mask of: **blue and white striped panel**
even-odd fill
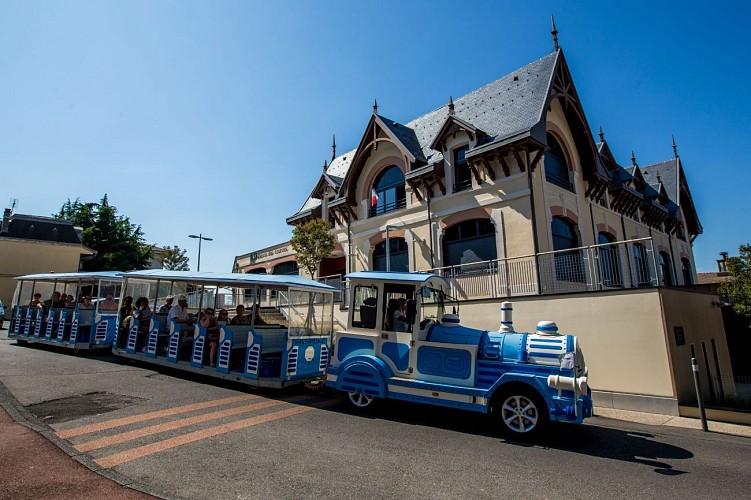
[[[56,340],[61,341],[62,341],[64,334],[65,327],[66,313],[65,311],[61,311],[60,314]]]
[[[202,366],[204,346],[205,342],[205,336],[199,336],[196,340],[194,344],[192,356],[192,364],[195,366]]]
[[[225,369],[229,369],[230,358],[231,352],[231,340],[224,340],[219,347],[218,354],[218,358],[217,362],[218,368]]]
[[[24,333],[27,337],[30,330],[31,322],[31,310],[28,310],[26,315],[24,327]]]
[[[42,317],[43,315],[40,310],[40,312],[38,312],[37,317],[35,323],[34,336],[35,338],[39,338],[41,333],[42,325]]]
[[[127,342],[126,349],[131,352],[135,352],[136,348],[138,328],[137,324],[134,324],[130,329],[128,333],[128,338]]]
[[[527,345],[528,361],[532,363],[551,365],[559,365],[562,358],[566,351],[566,345],[567,337],[562,335],[550,336],[534,335],[527,336]]]
[[[147,345],[147,354],[156,355],[157,348],[158,342],[158,328],[154,328],[149,334]]]
[[[179,349],[179,335],[180,337],[179,331],[176,331],[171,334],[169,339],[168,358],[176,361]]]
[[[45,339],[47,340],[51,340],[52,335],[54,326],[54,313],[51,312],[48,317],[48,318],[45,335]]]
[[[16,313],[16,315],[13,322],[13,331],[14,335],[18,335],[21,319],[22,321],[22,314],[20,308],[19,309]]]
[[[106,341],[109,322],[108,320],[103,320],[97,324],[95,335],[95,342],[101,342]]]
[[[75,314],[71,323],[71,334],[69,339],[69,343],[74,345],[77,341],[78,331],[78,327],[79,319],[77,314]]]
[[[327,344],[323,344],[320,346],[319,369],[320,371],[325,373],[328,364],[329,350]]]
[[[248,350],[247,360],[246,365],[246,374],[258,375],[259,371],[260,359],[260,345],[256,344],[251,346]]]
[[[294,346],[289,352],[287,356],[287,375],[292,376],[296,375],[297,371],[297,360],[298,356],[299,348],[298,346]]]

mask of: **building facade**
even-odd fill
[[[594,138],[563,53],[557,45],[551,53],[487,85],[402,125],[380,113],[376,101],[357,148],[337,156],[336,147],[306,201],[286,222],[293,226],[318,217],[330,222],[337,241],[336,253],[322,263],[317,277],[321,280],[359,270],[431,271],[446,277],[461,305],[461,322],[475,328],[498,329],[500,302],[512,296],[516,305],[515,322],[519,331],[533,331],[539,320],[556,319],[562,331],[576,333],[586,350],[596,405],[673,414],[692,402],[690,357],[698,357],[712,403],[733,395],[732,371],[716,298],[691,289],[696,280],[692,241],[703,231],[674,140],[670,159],[639,166],[634,153],[625,167],[614,158],[602,129]],[[295,259],[287,244],[235,258],[236,272],[275,272],[276,266]]]

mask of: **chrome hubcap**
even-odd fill
[[[368,395],[355,393],[348,393],[348,396],[352,404],[358,407],[362,407],[363,408],[369,406],[372,402],[374,398]]]
[[[524,396],[519,395],[515,395],[507,398],[504,402],[501,409],[502,417],[505,425],[514,432],[521,433],[526,433],[531,431],[536,427],[539,416],[537,407],[531,400]]]

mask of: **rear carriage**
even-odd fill
[[[9,338],[16,338],[19,343],[38,343],[73,349],[76,351],[103,348],[110,348],[115,337],[118,308],[117,298],[121,292],[122,273],[118,271],[59,273],[36,274],[17,277],[18,282],[14,296],[8,333]],[[54,300],[55,293],[73,297],[73,301]],[[40,303],[34,302],[35,295],[41,295]]]

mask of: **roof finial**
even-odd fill
[[[555,25],[554,17],[555,16],[551,15],[551,19],[552,29],[551,33],[553,37],[554,47],[555,51],[559,49],[558,36],[558,31]]]
[[[455,113],[455,109],[452,96],[450,96],[450,99],[448,107],[449,113],[449,115],[454,115]]]
[[[373,113],[377,115],[378,107],[377,99],[374,99],[373,109]]]
[[[600,140],[600,142],[604,142],[604,133],[601,126],[599,128],[599,133],[598,133]]]
[[[672,139],[672,146],[674,153],[674,157],[677,158],[678,158],[677,147],[675,142],[674,135],[671,135]]]
[[[327,162],[328,161],[324,160],[323,168],[323,172],[326,173],[327,167],[328,167]]]
[[[332,148],[332,163],[336,157],[336,149],[335,134],[333,135]]]
[[[659,170],[656,170],[656,179],[658,183],[661,183],[661,177],[659,173]]]
[[[632,149],[631,161],[633,166],[637,166],[636,159],[635,155],[633,150]]]

